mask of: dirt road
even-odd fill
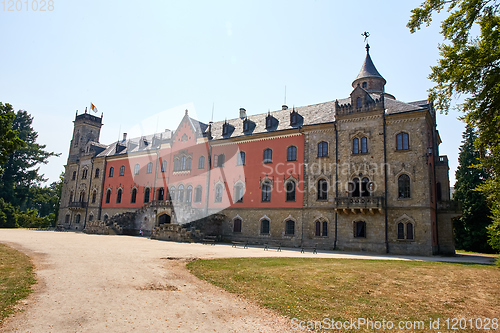
[[[269,310],[261,309],[253,303],[237,296],[226,292],[194,277],[185,269],[185,261],[195,258],[277,256],[354,257],[360,256],[340,253],[301,254],[299,250],[278,252],[274,251],[265,251],[261,248],[233,248],[229,245],[206,245],[156,241],[138,237],[89,235],[78,233],[19,230],[0,230],[0,241],[21,250],[31,256],[35,263],[38,282],[32,295],[21,304],[24,310],[7,319],[1,328],[3,332],[192,332],[298,332],[290,328],[290,320]],[[387,259],[403,259],[400,257],[387,257]]]

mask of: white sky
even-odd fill
[[[3,46],[0,55],[0,102],[12,104],[15,110],[24,109],[34,116],[34,128],[39,134],[38,142],[48,145],[46,149],[63,154],[40,169],[52,181],[56,180],[66,162],[76,109],[82,112],[93,103],[104,115],[101,143],[112,143],[125,132],[141,129],[148,135],[155,130],[176,129],[186,107],[192,117],[208,123],[214,106],[214,121],[238,117],[240,107],[245,107],[249,115],[280,109],[284,101],[285,84],[288,106],[302,106],[348,97],[352,89],[351,84],[361,68],[365,55],[362,33],[369,30],[370,54],[378,70],[387,81],[386,91],[406,102],[425,99],[432,82],[427,78],[438,57],[437,44],[443,41],[439,33],[440,17],[435,17],[433,25],[412,35],[406,27],[412,9],[420,5],[421,0],[391,1],[178,1],[69,1],[55,0],[53,10],[43,12],[23,9],[9,12],[0,2],[0,40]],[[456,119],[459,113],[438,116],[438,126],[443,142],[440,148],[440,155],[448,155],[450,162],[450,180],[453,185],[460,143],[464,125]],[[148,125],[142,122],[148,118],[154,121]]]

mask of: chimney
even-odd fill
[[[239,111],[240,112],[239,115],[240,113],[239,117],[241,118],[245,118],[247,117],[246,112],[247,111],[243,108],[240,108]]]
[[[127,135],[127,133],[123,133],[123,141],[126,141]]]
[[[288,108],[288,106],[286,105],[282,105],[282,110],[287,110]]]

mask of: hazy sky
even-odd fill
[[[432,26],[412,35],[406,27],[412,9],[422,1],[226,1],[52,1],[52,11],[33,11],[33,2],[27,12],[25,0],[21,10],[8,11],[8,2],[0,7],[0,102],[12,104],[15,110],[24,109],[34,115],[34,128],[39,134],[39,143],[47,144],[47,149],[62,154],[40,169],[54,182],[66,163],[76,110],[82,112],[93,103],[104,116],[100,142],[109,144],[126,132],[133,136],[176,128],[187,107],[192,117],[209,123],[214,105],[214,121],[238,117],[239,107],[245,107],[249,115],[280,109],[284,101],[286,85],[286,102],[290,107],[308,105],[348,97],[352,89],[351,84],[361,68],[365,55],[362,33],[369,30],[370,53],[378,70],[387,81],[386,90],[399,100],[407,102],[425,99],[432,82],[427,78],[439,55],[436,47],[442,40],[439,30],[440,17],[436,17]],[[439,154],[449,156],[452,185],[464,124],[456,119],[460,114],[438,115],[438,129],[443,140]]]

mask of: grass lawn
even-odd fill
[[[26,297],[31,291],[31,285],[35,283],[35,276],[32,264],[28,256],[3,244],[0,244],[0,322],[11,313],[14,311],[13,307],[17,301]]]
[[[277,310],[280,314],[306,321],[327,319],[344,321],[353,318],[370,318],[374,320],[390,320],[396,323],[400,321],[425,321],[428,326],[430,318],[435,319],[440,318],[442,331],[447,318],[500,318],[500,269],[494,266],[413,261],[389,261],[342,259],[263,258],[262,258],[240,258],[234,259],[199,260],[188,264],[188,269],[195,275],[229,291],[256,301],[261,305]]]

